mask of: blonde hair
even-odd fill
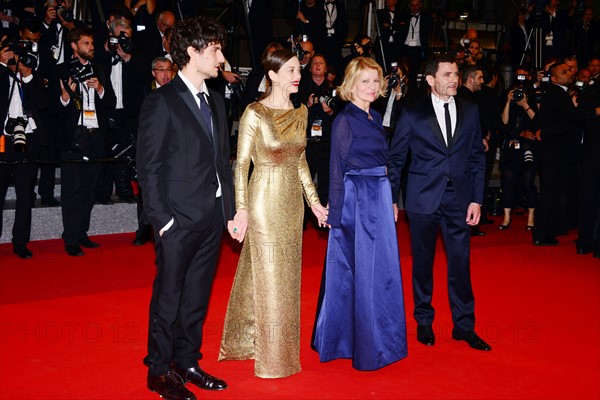
[[[349,63],[345,70],[344,80],[341,86],[337,87],[337,93],[340,98],[345,101],[353,101],[353,96],[351,92],[358,79],[360,74],[365,70],[370,69],[377,71],[378,77],[380,81],[380,86],[378,92],[378,96],[386,97],[387,81],[384,77],[382,69],[376,61],[371,58],[361,57],[357,57]]]

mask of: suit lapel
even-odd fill
[[[462,127],[464,119],[464,109],[459,99],[455,96],[454,99],[455,99],[455,103],[457,115],[457,120],[453,135],[449,145],[450,149],[454,144],[460,135],[462,131]]]
[[[207,127],[200,115],[200,111],[198,105],[195,100],[193,96],[194,96],[179,76],[175,76],[175,77],[172,81],[173,85],[177,88],[177,92],[192,114],[202,129],[203,133],[208,137],[212,144],[213,139],[209,127]]]
[[[444,147],[447,147],[447,145],[439,125],[434,108],[433,107],[431,96],[430,95],[426,101],[426,105],[428,109],[427,113],[429,124],[432,130],[433,134]]]

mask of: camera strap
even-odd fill
[[[19,78],[16,74],[11,71],[10,70],[9,75],[13,79],[10,89],[8,101],[8,106],[7,117],[11,117],[10,113],[11,109],[10,105],[13,99],[15,86],[19,87],[18,88],[19,94],[21,102],[21,107],[22,115],[26,117],[28,116],[27,108],[25,102],[23,88]]]

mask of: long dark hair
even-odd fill
[[[271,71],[277,73],[283,65],[295,56],[293,52],[287,49],[279,49],[267,54],[263,59],[262,65],[265,72],[265,76],[267,84],[265,92],[260,98],[261,100],[268,97],[272,91],[272,82],[269,76],[268,72]]]

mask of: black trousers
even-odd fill
[[[318,180],[317,193],[322,204],[327,204],[328,200],[329,184],[330,160],[331,144],[328,140],[327,141],[319,142],[308,143],[306,150],[306,158],[312,178],[318,175]]]
[[[0,194],[2,199],[0,206],[0,214],[3,214],[5,197],[12,176],[17,197],[14,223],[12,232],[13,236],[12,241],[13,245],[25,245],[30,241],[32,214],[33,191],[32,178],[36,170],[36,166],[31,164],[22,164],[4,165],[0,164]],[[0,235],[2,234],[3,228],[3,218],[0,218]]]
[[[86,238],[90,225],[91,212],[94,204],[96,186],[100,170],[100,163],[62,163],[61,168],[61,194],[63,230],[62,237],[66,245],[75,245],[82,239]],[[90,147],[86,154],[88,158],[97,158],[102,154],[103,140],[99,132],[90,136]],[[83,160],[83,153],[68,151],[61,154],[63,160]]]
[[[578,244],[583,247],[590,247],[595,244],[600,246],[600,233],[598,229],[600,217],[600,175],[587,171],[581,171],[580,176],[579,218],[578,221]]]
[[[168,372],[172,364],[180,368],[194,368],[202,357],[201,350],[203,324],[206,314],[223,231],[223,217],[221,200],[216,198],[214,210],[207,217],[210,221],[202,232],[190,231],[179,226],[177,221],[161,237],[158,232],[163,227],[155,227],[155,242],[157,273],[154,281],[152,297],[150,305],[148,347],[148,354],[144,361],[149,368],[149,376],[157,376]]]
[[[448,263],[448,292],[453,322],[455,326],[465,330],[473,330],[475,322],[474,311],[474,299],[470,276],[470,227],[465,223],[466,212],[458,207],[455,192],[448,189],[444,194],[440,207],[432,214],[422,214],[408,211],[410,224],[411,244],[413,259],[413,280],[414,316],[418,325],[432,325],[434,318],[435,312],[431,303],[433,291],[433,267],[437,233],[440,227],[446,248]]]
[[[566,193],[570,190],[575,190],[571,185],[577,185],[578,178],[572,174],[577,171],[574,165],[564,162],[556,162],[542,164],[540,170],[540,192],[539,203],[535,215],[535,226],[533,232],[533,240],[540,240],[553,239],[566,228],[567,221],[571,218],[566,216],[566,207],[573,207],[576,211],[577,205],[572,205],[573,197],[577,198],[577,193]],[[574,183],[568,182],[574,179]]]

